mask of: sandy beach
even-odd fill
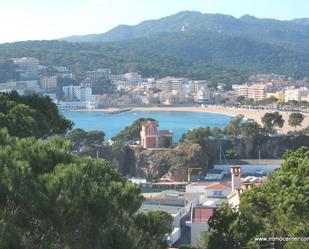
[[[269,112],[273,112],[274,111],[260,110],[249,109],[231,108],[219,106],[215,106],[209,105],[210,106],[202,107],[138,107],[132,108],[132,111],[180,111],[201,112],[216,113],[233,116],[240,114],[244,115],[246,119],[253,119],[260,123],[261,125],[261,119],[265,113]],[[291,113],[284,112],[280,112],[280,113],[285,121],[285,123],[283,127],[280,131],[282,133],[286,133],[289,131],[294,131],[294,128],[288,125],[288,121],[289,115]],[[297,129],[301,129],[306,127],[309,126],[309,114],[305,112],[305,118],[302,124],[302,127]]]
[[[245,109],[228,107],[218,106],[209,105],[204,107],[131,107],[131,111],[135,112],[144,111],[179,111],[198,112],[202,112],[215,113],[233,116],[240,114],[244,115],[248,119],[253,119],[261,124],[261,119],[265,113],[274,111],[270,110],[265,110]],[[280,112],[280,113],[285,121],[283,128],[278,131],[281,133],[286,133],[289,131],[294,131],[294,128],[288,125],[289,112]],[[109,108],[105,109],[85,110],[78,110],[81,111],[93,111],[104,112],[108,113],[115,112],[119,110],[119,108]],[[301,129],[309,126],[309,114],[304,112],[305,118],[301,127],[296,129]]]

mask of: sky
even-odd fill
[[[215,13],[228,14],[237,17],[247,14],[262,18],[273,18],[283,20],[287,20],[298,18],[309,17],[309,0],[0,0],[0,43],[27,40],[32,40],[55,39],[72,35],[79,35],[95,33],[103,33],[120,24],[135,25],[144,20],[155,19],[177,13],[178,11],[191,10],[199,11],[203,13]]]

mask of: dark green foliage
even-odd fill
[[[211,132],[210,128],[208,127],[202,128],[202,127],[200,128],[194,129],[187,131],[189,132],[184,133],[182,139],[184,140],[188,140],[194,143],[196,143],[202,146],[203,149],[207,148],[206,147],[206,143],[210,136],[212,135]]]
[[[304,115],[301,113],[292,113],[289,115],[289,119],[288,121],[290,126],[294,127],[296,129],[297,126],[301,126],[301,122],[302,123],[304,119]]]
[[[171,225],[173,221],[171,216],[165,212],[157,211],[146,213],[141,213],[135,216],[135,223],[141,230],[144,235],[143,240],[139,242],[140,248],[167,248],[167,242],[163,240],[165,234],[171,233],[173,229]]]
[[[37,138],[42,138],[50,136],[54,134],[64,134],[73,126],[72,122],[64,118],[59,112],[56,105],[47,97],[41,97],[37,95],[21,96],[14,92],[8,95],[0,94],[0,128],[6,127],[11,135],[22,137],[26,137],[33,136]]]
[[[25,249],[59,248],[74,249],[94,248],[103,249],[137,249],[141,248],[160,249],[166,249],[163,241],[164,235],[171,231],[171,217],[164,213],[154,213],[135,215],[142,202],[142,198],[138,187],[118,174],[115,167],[109,162],[102,160],[94,160],[87,157],[73,156],[70,150],[70,144],[57,136],[47,141],[37,141],[33,138],[18,139],[10,136],[5,130],[0,130],[0,248]],[[149,242],[148,246],[145,242]]]
[[[237,116],[232,118],[229,123],[224,130],[224,133],[230,136],[231,137],[235,138],[239,135],[241,134],[241,127],[244,121],[244,116],[242,115],[237,115]]]
[[[127,127],[122,131],[119,133],[114,137],[111,139],[117,143],[124,144],[131,142],[135,142],[140,139],[140,137],[141,123],[144,121],[155,121],[154,119],[150,118],[140,118],[132,123],[132,125]]]
[[[102,147],[104,142],[105,133],[102,131],[97,131],[95,130],[87,132],[82,129],[77,128],[71,131],[66,135],[66,139],[70,142],[73,147],[74,151],[81,151],[85,149],[89,149]]]
[[[215,212],[208,222],[210,228],[212,233],[207,242],[206,248],[212,249],[213,248],[228,249],[237,248],[237,242],[234,236],[234,223],[237,218],[237,213],[227,204],[223,204],[220,209]]]
[[[19,73],[16,72],[16,67],[11,60],[1,60],[4,59],[0,57],[0,83],[7,82],[5,81],[19,79]]]
[[[276,132],[275,128],[277,127],[282,128],[284,124],[285,121],[284,120],[282,117],[283,116],[278,113],[280,112],[275,112],[271,113],[267,113],[262,117],[262,121],[264,130],[270,133],[274,133]]]

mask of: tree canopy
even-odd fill
[[[276,132],[275,128],[277,127],[282,128],[284,124],[285,121],[279,113],[280,112],[274,112],[270,113],[271,112],[267,113],[262,117],[263,128],[266,129],[264,130],[270,133],[274,133]]]
[[[114,141],[123,144],[130,142],[135,142],[140,139],[140,137],[141,123],[144,121],[155,121],[154,119],[150,118],[140,118],[132,123],[131,125],[127,127],[119,133],[114,137],[111,139]]]
[[[169,216],[163,213],[145,214],[135,215],[142,202],[139,187],[119,175],[114,167],[110,162],[103,160],[94,160],[88,157],[80,157],[72,154],[68,142],[57,137],[43,141],[38,141],[33,138],[26,138],[20,139],[10,136],[6,130],[0,130],[0,248],[20,249],[47,248],[53,248],[82,249],[86,248],[111,249],[117,248],[122,249],[138,249],[143,247],[148,240],[147,248],[155,249],[166,248],[166,244],[163,240],[165,234],[171,231],[171,225]]]
[[[32,136],[38,138],[43,138],[48,137],[54,134],[65,134],[68,130],[72,128],[73,124],[72,122],[64,118],[59,112],[57,107],[49,97],[44,97],[36,95],[20,96],[15,92],[7,95],[3,94],[0,94],[0,128],[7,128],[10,134],[20,137],[27,137]]]
[[[295,128],[295,130],[297,126],[301,126],[302,123],[304,119],[304,115],[301,113],[292,113],[289,115],[289,119],[288,121],[289,125]]]

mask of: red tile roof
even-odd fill
[[[162,135],[173,135],[173,132],[168,130],[159,130],[159,134]]]
[[[231,183],[227,182],[215,182],[205,187],[205,189],[231,189]]]
[[[207,223],[210,218],[213,214],[215,210],[215,209],[207,207],[195,207],[193,208],[192,223]]]
[[[189,185],[192,186],[208,186],[214,182],[193,182]]]

